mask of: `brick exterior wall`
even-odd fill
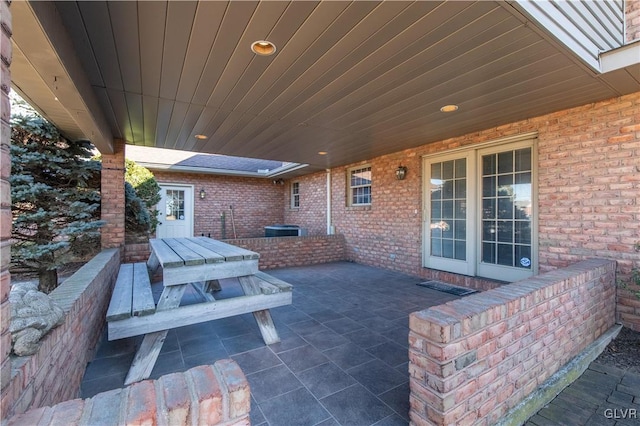
[[[11,365],[9,355],[11,344],[11,337],[9,332],[10,316],[10,307],[8,299],[11,285],[11,280],[9,271],[10,257],[10,239],[12,224],[10,188],[9,178],[11,169],[10,154],[11,137],[10,118],[10,106],[9,95],[11,78],[9,69],[12,58],[11,53],[11,41],[12,25],[10,7],[10,3],[4,0],[0,0],[0,136],[0,395],[4,398],[9,391],[8,387],[11,377]]]
[[[343,235],[323,236],[287,237],[240,239],[225,240],[227,243],[260,253],[259,266],[260,270],[326,263],[345,260],[345,241]]]
[[[298,225],[307,230],[307,235],[327,235],[326,218],[326,186],[327,172],[320,172],[297,178],[287,181],[285,186],[284,219],[284,224]],[[291,187],[293,182],[299,182],[299,201],[300,206],[297,208],[291,208]]]
[[[102,154],[101,191],[101,217],[106,223],[101,229],[101,240],[102,248],[118,248],[123,246],[125,242],[125,218],[124,214],[125,208],[124,178],[125,168],[124,156],[125,144],[123,140],[116,139],[114,142],[114,154]]]
[[[625,0],[625,16],[626,38],[627,44],[636,40],[640,40],[640,1],[636,0]]]
[[[199,366],[182,373],[175,373],[163,376],[157,380],[147,380],[133,384],[123,389],[118,389],[98,394],[92,398],[84,400],[76,399],[61,403],[53,407],[44,407],[13,417],[7,421],[7,426],[27,425],[40,426],[65,424],[66,425],[119,425],[123,424],[176,425],[198,424],[203,425],[249,425],[250,395],[249,385],[243,373],[233,360],[221,360],[210,366]]]
[[[63,324],[52,330],[42,339],[38,352],[30,357],[10,357],[12,368],[11,379],[2,392],[0,410],[3,417],[21,413],[31,409],[59,403],[77,397],[87,363],[93,359],[95,350],[105,324],[105,317],[111,293],[120,265],[119,249],[108,249],[101,252],[65,281],[50,294],[51,298],[61,306],[66,315]],[[3,345],[3,350],[11,348]]]
[[[528,395],[612,326],[615,321],[615,262],[593,258],[572,266],[411,314],[410,319],[410,417],[413,425],[477,424],[492,425],[505,420],[505,415]]]
[[[124,247],[124,254],[123,263],[130,263],[145,262],[148,260],[150,253],[150,248],[148,243],[135,243],[133,244],[126,244]]]
[[[170,172],[152,170],[157,181],[162,184],[176,183],[194,185],[194,235],[199,236],[203,234],[216,239],[223,239],[221,215],[225,213],[225,233],[224,238],[234,238],[230,206],[233,206],[236,234],[237,238],[251,238],[264,236],[264,226],[283,223],[284,186],[274,185],[272,181],[267,179]],[[199,198],[199,192],[204,187],[207,197],[203,200]]]
[[[420,162],[416,152],[403,151],[346,167],[333,169],[331,178],[332,198],[332,222],[337,233],[344,234],[347,244],[347,257],[357,262],[374,265],[393,270],[407,272],[414,275],[419,275],[420,269],[421,220],[422,215],[421,204],[421,183]],[[372,206],[347,206],[347,172],[349,167],[371,165],[372,177]],[[396,179],[395,170],[401,162],[408,167],[407,177],[401,181]]]
[[[624,279],[635,268],[640,268],[640,254],[634,246],[640,239],[640,110],[640,92],[517,122],[438,142],[332,170],[332,220],[337,232],[345,235],[347,259],[427,278],[454,279],[454,275],[432,271],[422,267],[422,156],[437,153],[534,131],[538,133],[538,162],[537,166],[539,262],[540,272],[551,271],[591,257],[600,257],[618,261],[618,275]],[[369,163],[372,168],[372,205],[368,207],[346,207],[346,172],[348,167]],[[640,331],[640,307],[633,293],[620,291],[619,317],[626,326]],[[454,282],[478,288],[491,288],[496,284],[459,277]],[[407,178],[402,181],[396,181],[394,171],[400,163],[408,167]]]

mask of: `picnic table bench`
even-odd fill
[[[151,254],[147,263],[122,264],[116,282],[107,313],[108,329],[108,339],[113,340],[141,335],[145,336],[137,352],[125,381],[126,385],[149,377],[169,329],[247,313],[253,313],[265,343],[270,344],[278,342],[279,338],[269,312],[270,308],[292,304],[292,285],[258,270],[258,253],[204,237],[191,238],[150,239]],[[245,295],[216,300],[214,293],[221,288],[219,280],[231,278],[238,281]],[[158,268],[162,268],[164,290],[156,306],[152,293],[150,277],[154,275]],[[202,303],[180,306],[181,297],[190,284],[202,298]]]

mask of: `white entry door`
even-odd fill
[[[193,186],[167,185],[160,185],[161,189],[161,200],[157,207],[159,212],[158,218],[160,223],[157,227],[156,236],[159,238],[168,238],[189,237],[193,236]]]

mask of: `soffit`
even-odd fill
[[[625,79],[620,81],[613,73],[602,79],[505,2],[369,2],[365,1],[281,2],[276,1],[254,2],[64,2],[54,3],[112,135],[123,138],[130,144],[311,164],[317,168],[334,167],[535,116],[640,90],[640,78],[634,77],[632,68],[615,71]],[[249,50],[251,42],[265,38],[278,46],[273,56],[258,57]],[[446,115],[438,110],[445,104],[459,104],[459,111]],[[208,135],[206,140],[195,139],[196,134]]]

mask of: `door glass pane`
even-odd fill
[[[455,189],[455,197],[458,199],[467,197],[466,196],[466,180],[459,179],[455,181],[455,186],[454,191]]]
[[[500,153],[497,155],[498,159],[498,173],[509,173],[513,171],[513,151],[506,152]]]
[[[466,221],[464,220],[457,220],[455,221],[454,222],[454,233],[455,239],[460,241],[464,241],[466,237]]]
[[[442,242],[442,257],[449,258],[454,258],[453,247],[453,240],[449,239],[443,239]]]
[[[466,260],[466,245],[464,241],[455,241],[455,259],[460,260]]]
[[[453,191],[454,181],[452,180],[446,180],[443,185],[443,198],[448,199],[452,199],[453,197]]]
[[[527,171],[531,171],[531,151],[530,147],[525,149],[515,150],[515,172]]]
[[[171,190],[167,189],[166,192],[165,217],[165,220],[171,221],[176,220],[185,220],[185,190]]]
[[[442,216],[443,218],[452,219],[453,217],[453,200],[442,201]]]
[[[441,239],[437,238],[432,238],[431,243],[431,255],[434,256],[440,257],[442,256],[441,243]]]
[[[496,184],[497,180],[495,176],[489,176],[487,177],[483,177],[483,196],[486,197],[494,197],[496,193]]]
[[[531,147],[483,156],[482,195],[482,262],[518,268],[531,269],[531,222],[532,218]]]
[[[466,159],[458,159],[431,164],[430,187],[430,203],[431,211],[430,236],[431,256],[462,260],[466,259],[466,198],[467,192]]]
[[[497,253],[497,263],[501,265],[508,266],[513,266],[513,246],[506,244],[498,244]]]
[[[485,220],[481,223],[483,223],[483,227],[482,236],[483,241],[495,241],[496,239],[496,226],[495,221],[489,220]]]
[[[432,199],[431,204],[431,218],[439,220],[442,216],[442,202],[440,201],[433,201]]]
[[[489,263],[494,264],[496,258],[495,254],[496,244],[483,242],[482,245],[482,261],[485,263]]]
[[[502,242],[513,243],[513,223],[510,221],[498,221],[498,241]]]
[[[495,155],[486,155],[488,156],[483,156],[482,162],[483,174],[484,175],[492,175],[496,173],[496,159]]]
[[[524,244],[531,245],[531,229],[529,221],[516,221],[515,224],[514,242],[520,244]]]
[[[513,209],[514,207],[512,198],[498,198],[498,218],[503,219],[508,219],[513,217]]]

